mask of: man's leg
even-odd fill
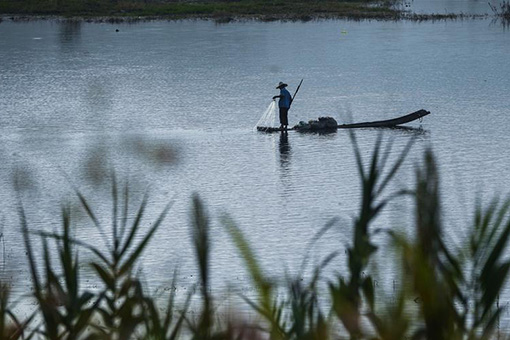
[[[283,129],[286,130],[287,130],[288,122],[288,112],[289,108],[282,108],[283,114],[282,120]]]

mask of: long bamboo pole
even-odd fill
[[[292,98],[291,97],[291,101],[289,107],[289,109],[291,105],[295,98],[295,97],[299,90],[304,79],[302,79],[299,84]]]

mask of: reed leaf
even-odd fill
[[[10,307],[10,288],[8,284],[0,280],[0,338],[8,340],[26,339],[25,335],[24,335],[27,328],[34,318],[35,314],[34,312],[22,322],[19,321],[17,316],[13,313]]]
[[[89,325],[97,304],[88,307],[89,302],[94,298],[94,294],[87,291],[81,291],[79,286],[80,280],[78,267],[79,255],[73,251],[74,242],[70,236],[71,220],[69,207],[64,207],[62,211],[63,229],[63,235],[55,238],[42,236],[43,254],[46,281],[43,289],[35,293],[44,321],[44,334],[51,339],[75,339],[80,337],[85,331]],[[63,273],[59,275],[53,266],[49,251],[48,239],[53,239],[56,243],[60,261],[59,266]]]
[[[223,223],[227,230],[229,235],[236,246],[242,257],[253,281],[256,286],[261,292],[261,304],[263,309],[267,311],[271,309],[271,296],[272,285],[269,280],[266,279],[259,265],[255,255],[240,229],[238,228],[230,217],[224,215],[223,219]]]
[[[397,160],[389,171],[386,177],[382,180],[377,192],[378,195],[381,194],[386,187],[391,181],[398,172],[400,168],[405,160],[415,142],[413,137],[406,145],[398,157]],[[383,170],[387,161],[382,161],[380,166]],[[387,143],[391,145],[393,143]]]
[[[196,328],[195,339],[211,339],[213,329],[212,306],[212,302],[208,292],[209,280],[210,243],[209,228],[209,219],[199,196],[195,193],[192,198],[192,209],[191,216],[193,244],[199,270],[202,290],[203,310],[202,310],[199,323]]]
[[[144,297],[145,319],[145,324],[146,334],[145,338],[153,340],[176,340],[184,330],[185,315],[189,308],[192,295],[188,294],[182,310],[179,312],[180,316],[176,318],[174,313],[176,293],[174,289],[172,289],[167,302],[164,316],[162,316],[156,304],[155,299],[148,297]],[[171,286],[174,287],[177,281],[177,271],[175,271],[171,282]]]
[[[169,202],[160,214],[158,218],[145,236],[135,249],[134,249],[132,254],[128,258],[122,265],[119,270],[119,275],[125,274],[132,266],[137,259],[138,259],[150,240],[160,225],[163,221],[174,202]]]
[[[262,270],[259,265],[255,255],[248,242],[241,231],[228,215],[223,216],[222,221],[231,239],[236,246],[244,261],[246,267],[251,277],[253,283],[260,293],[258,304],[243,297],[248,304],[269,322],[270,326],[269,335],[271,339],[283,339],[285,336],[285,325],[282,325],[282,311],[277,305],[277,301],[272,297],[273,285],[264,275]]]
[[[103,282],[109,290],[114,290],[115,288],[115,277],[100,265],[96,263],[92,263],[91,265],[99,276]]]
[[[116,222],[112,222],[112,238],[114,243],[113,247],[108,247],[106,252],[98,258],[102,261],[90,263],[105,285],[105,289],[100,293],[104,302],[98,312],[105,326],[95,328],[103,338],[112,339],[110,338],[128,339],[134,336],[135,330],[145,324],[148,299],[145,295],[139,280],[132,275],[133,269],[156,232],[164,220],[173,203],[169,202],[164,208],[156,220],[139,242],[135,243],[136,238],[142,225],[142,220],[147,204],[147,192],[145,193],[136,213],[133,223],[128,228],[127,223],[129,210],[128,205],[130,200],[127,196],[130,191],[126,188],[122,191],[125,195],[122,201],[123,207],[119,208],[120,202],[118,198],[120,190],[117,186],[116,179],[112,179],[112,201],[114,206],[112,210],[112,217],[119,220],[118,211],[123,210],[120,228]],[[112,261],[104,261],[108,257]]]
[[[376,314],[373,310],[368,313],[367,316],[377,333],[380,340],[399,340],[409,338],[408,334],[411,327],[411,321],[410,317],[406,311],[406,301],[408,298],[404,290],[397,293],[397,297],[395,302],[387,306],[383,311]]]
[[[146,192],[139,207],[134,221],[130,228],[130,231],[126,240],[121,250],[116,257],[117,259],[123,257],[126,252],[130,247],[132,242],[133,241],[140,224],[146,208],[148,195]]]
[[[130,200],[129,199],[130,195],[129,194],[129,186],[127,180],[126,181],[125,185],[124,183],[123,197],[123,201],[122,218],[119,232],[119,236],[118,234],[120,240],[124,239],[125,232],[127,224],[128,219],[129,205]]]
[[[474,311],[472,317],[473,321],[470,334],[478,334],[480,339],[490,337],[494,331],[495,322],[503,309],[496,302],[507,281],[510,268],[510,262],[506,257],[506,251],[508,247],[508,238],[510,234],[510,197],[501,202],[497,197],[492,199],[484,210],[479,199],[476,204],[475,216],[469,242],[470,257],[472,262],[471,286],[474,287],[473,296]]]
[[[90,251],[102,261],[105,265],[110,266],[112,265],[112,262],[96,247],[92,245],[81,240],[75,238],[69,237],[70,242],[75,245],[82,247]],[[50,238],[57,240],[63,240],[64,236],[57,233],[52,233],[41,231],[33,231],[29,234]]]
[[[362,337],[360,322],[362,317],[361,308],[363,295],[372,310],[374,306],[375,298],[372,277],[363,274],[377,248],[371,241],[371,224],[392,198],[400,195],[390,195],[388,199],[382,197],[384,190],[399,170],[411,148],[413,141],[408,142],[396,161],[390,168],[389,173],[384,175],[391,146],[385,147],[386,153],[381,156],[382,142],[382,134],[379,134],[373,148],[368,168],[365,170],[359,146],[355,136],[351,131],[350,137],[353,145],[359,176],[361,180],[361,198],[360,211],[354,222],[353,238],[352,243],[347,250],[349,276],[347,280],[339,277],[336,284],[330,282],[329,287],[333,306],[333,310],[353,339]]]
[[[105,232],[99,220],[94,213],[88,202],[81,192],[76,188],[75,187],[75,192],[87,214],[92,221],[95,226],[99,231],[103,239],[107,246],[108,247],[110,246]]]
[[[117,181],[116,176],[114,170],[111,173],[112,189],[111,187],[112,192],[111,193],[113,202],[112,207],[112,226],[113,240],[113,244],[114,254],[117,254],[120,242],[119,232],[118,227],[118,195]]]

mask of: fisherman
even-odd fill
[[[291,95],[286,88],[288,85],[282,82],[279,82],[279,85],[275,88],[280,90],[280,95],[274,96],[273,99],[279,98],[279,110],[280,128],[286,131],[288,124],[288,111],[290,107],[292,100]]]

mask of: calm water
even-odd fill
[[[150,193],[150,211],[143,225],[148,228],[167,201],[175,201],[170,214],[146,253],[141,271],[152,289],[166,286],[175,267],[180,267],[180,283],[184,288],[197,281],[189,233],[189,212],[192,192],[200,193],[208,207],[213,228],[213,288],[222,293],[228,283],[237,283],[249,290],[249,282],[219,217],[227,212],[245,232],[268,274],[281,277],[285,271],[296,274],[313,235],[331,218],[341,216],[340,224],[309,250],[315,263],[334,250],[343,250],[350,237],[351,218],[357,213],[360,187],[350,138],[344,130],[331,135],[261,134],[252,129],[269,104],[279,80],[287,82],[292,93],[300,79],[305,78],[290,114],[290,124],[328,114],[343,123],[393,118],[423,108],[433,112],[422,121],[409,124],[419,131],[384,130],[383,137],[394,142],[392,159],[413,136],[417,142],[390,191],[413,186],[415,169],[425,148],[432,146],[440,165],[447,236],[453,245],[463,242],[476,194],[481,194],[487,200],[496,193],[505,194],[510,191],[509,108],[510,31],[488,19],[428,23],[331,21],[300,23],[239,23],[220,25],[205,21],[155,22],[126,25],[60,23],[48,21],[0,24],[0,196],[7,275],[16,279],[15,289],[24,293],[29,285],[22,245],[11,179],[18,169],[22,180],[22,196],[31,229],[53,230],[59,226],[60,201],[75,201],[70,181],[84,192],[106,224],[109,215],[108,190],[98,185],[102,176],[114,167],[121,178],[130,177],[136,204],[147,187]],[[403,199],[393,202],[376,223],[378,227],[390,227],[412,234],[412,203]],[[379,130],[367,129],[356,132],[363,156],[368,158]],[[84,219],[79,219],[76,234],[97,245],[104,241]],[[346,257],[342,254],[325,275],[343,271]],[[388,241],[382,236],[376,240],[384,254]],[[378,271],[391,272],[390,260]]]

